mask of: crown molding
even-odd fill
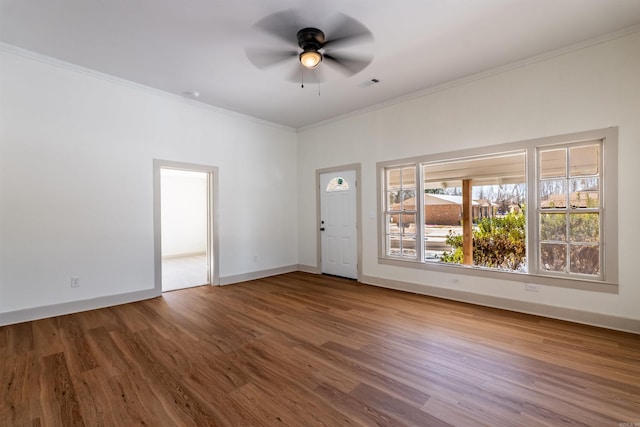
[[[235,119],[244,120],[293,133],[296,132],[295,128],[279,124],[230,110],[208,104],[192,99],[121,78],[115,76],[58,59],[3,42],[0,42],[0,52],[12,54],[72,72],[84,75],[132,89],[144,92],[171,100],[180,102],[188,105],[231,117]]]
[[[528,58],[504,65],[486,70],[464,77],[443,83],[418,91],[382,102],[374,105],[357,110],[319,122],[303,126],[296,129],[298,133],[365,114],[387,108],[391,106],[426,96],[490,77],[551,59],[633,34],[640,31],[640,24],[638,24],[621,30],[547,52]]]

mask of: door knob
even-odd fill
[[[322,227],[321,226],[320,231],[324,231],[325,229],[326,228]]]

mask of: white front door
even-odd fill
[[[320,186],[321,216],[320,220],[322,259],[322,273],[357,279],[357,226],[356,203],[356,170],[348,170],[339,172],[324,173],[320,175]]]

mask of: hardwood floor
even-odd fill
[[[337,278],[294,273],[223,287],[200,287],[172,292],[152,300],[9,326],[0,328],[0,426],[121,426],[138,425],[161,426],[317,426],[378,425],[447,426],[531,426],[552,425],[625,426],[640,425],[640,336],[372,287]]]

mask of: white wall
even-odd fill
[[[640,168],[640,32],[482,78],[462,82],[458,85],[392,105],[300,131],[298,149],[299,201],[299,264],[316,266],[315,169],[362,162],[362,179],[363,275],[455,290],[633,319],[640,319],[640,281],[636,271],[640,232],[638,225]],[[540,293],[525,292],[522,283],[461,276],[459,283],[453,283],[451,276],[443,273],[377,264],[377,220],[368,217],[377,210],[376,185],[376,162],[602,128],[619,125],[619,240],[614,237],[608,242],[619,245],[619,295],[543,286]]]
[[[207,173],[167,169],[161,169],[161,195],[162,257],[170,257],[206,253],[207,247],[207,213],[208,189],[207,180]]]
[[[295,264],[316,266],[315,169],[354,163],[362,163],[363,275],[394,280],[640,320],[640,282],[634,269],[640,232],[637,226],[640,142],[640,32],[627,36],[361,114],[300,131],[297,135],[291,130],[75,69],[40,60],[6,47],[0,49],[0,324],[12,320],[14,312],[154,289],[152,158],[219,166],[220,278],[224,279]],[[540,293],[525,293],[521,283],[463,277],[455,285],[447,274],[377,264],[377,221],[368,217],[377,210],[375,163],[381,161],[601,128],[619,125],[619,295],[544,286]],[[80,288],[70,288],[71,275],[80,277]]]
[[[6,313],[148,290],[154,288],[153,158],[219,167],[219,273],[222,278],[297,264],[296,135],[293,130],[198,104],[176,97],[45,60],[6,47],[0,49],[0,287],[0,324],[15,319]],[[71,289],[71,275],[80,277],[80,287]]]

